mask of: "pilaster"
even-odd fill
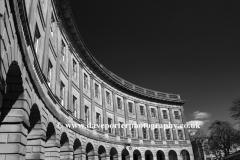
[[[163,117],[162,116],[160,107],[157,107],[158,112],[158,116],[160,125],[163,125]],[[166,140],[164,132],[164,128],[162,127],[160,128],[161,140]]]
[[[103,124],[108,124],[107,119],[106,107],[105,94],[105,86],[102,82],[101,86],[102,98],[103,115]],[[104,131],[108,130],[106,129],[108,128],[104,128]]]
[[[139,102],[137,101],[135,101],[135,105],[136,113],[137,123],[139,127],[140,121],[140,115]],[[139,139],[142,139],[142,129],[141,128],[137,128],[138,136]]]
[[[114,119],[114,124],[118,124],[117,108],[116,95],[114,91],[112,93],[113,105]],[[120,135],[118,125],[115,129],[115,133],[116,135]]]
[[[80,61],[79,72],[79,81],[80,85],[79,83],[80,89],[80,98],[79,96],[80,100],[80,114],[79,112],[80,116],[79,114],[80,120],[84,122],[85,118],[84,116],[85,110],[84,102],[83,93],[83,78],[82,65]]]
[[[124,96],[123,98],[124,102],[124,106],[125,118],[125,124],[129,124],[129,120],[128,109],[127,97]],[[130,131],[128,127],[126,130],[126,136],[129,137],[130,137]]]
[[[94,95],[94,88],[93,79],[93,75],[90,75],[90,87],[91,101],[91,123],[94,124],[96,123],[95,106]]]
[[[68,54],[68,74],[69,72],[68,77],[68,97],[67,101],[68,99],[68,104],[67,109],[72,115],[73,111],[73,102],[72,87],[72,52],[71,50]]]
[[[172,108],[169,108],[170,121],[172,125],[173,123],[174,125],[174,119],[173,115]],[[173,140],[177,140],[176,129],[174,128],[172,128],[173,138]]]
[[[148,124],[151,125],[151,113],[150,115],[149,105],[146,105],[146,110],[147,114]],[[153,139],[153,130],[152,132],[151,128],[148,129],[149,133],[149,137],[152,141]]]
[[[181,113],[182,123],[185,124],[186,124],[186,117],[185,119],[184,109],[181,109]],[[189,128],[184,128],[185,139],[188,140],[190,140],[188,129]]]

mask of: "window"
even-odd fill
[[[117,97],[117,101],[118,109],[122,109],[122,105],[121,98]]]
[[[155,139],[159,139],[159,133],[157,128],[155,128],[154,131]]]
[[[73,77],[76,78],[77,78],[77,64],[75,60],[73,58]]]
[[[129,102],[128,101],[129,112],[133,114],[133,103]]]
[[[112,128],[110,126],[112,123],[112,119],[110,118],[108,118],[108,126],[109,124],[108,132],[111,133],[112,133]]]
[[[87,89],[88,89],[88,77],[84,72],[84,88]]]
[[[65,86],[63,82],[60,82],[60,93],[61,105],[64,106],[65,92]]]
[[[85,107],[85,123],[88,124],[89,122],[89,109],[86,105]]]
[[[147,130],[144,126],[142,129],[143,139],[147,139]]]
[[[99,85],[95,83],[95,97],[98,98],[99,98]]]
[[[53,13],[51,15],[51,24],[50,29],[51,35],[53,38],[54,29],[54,25],[55,19]]]
[[[48,86],[51,87],[52,80],[53,76],[52,78],[53,74],[52,71],[53,73],[53,66],[50,60],[48,62]]]
[[[145,115],[144,110],[144,106],[140,106],[140,111],[141,115]]]
[[[120,126],[120,136],[124,136],[124,128],[122,128],[123,122],[119,122]]]
[[[175,120],[176,119],[180,119],[179,111],[174,111]]]
[[[73,114],[76,118],[77,116],[77,99],[74,95],[73,97]]]
[[[163,119],[168,119],[168,117],[167,110],[162,110],[163,115]]]
[[[178,134],[179,140],[183,140],[183,134],[182,130],[178,130]]]
[[[151,115],[152,117],[156,117],[156,112],[155,108],[151,108]]]
[[[106,96],[107,104],[110,105],[111,105],[111,100],[110,93],[108,92],[106,92]]]
[[[41,37],[39,29],[37,23],[35,27],[34,38],[34,44],[35,52],[37,53],[38,52],[40,37]]]
[[[134,125],[131,125],[131,133],[132,137],[135,137],[135,130]]]
[[[61,46],[61,52],[62,58],[62,62],[65,62],[65,58],[67,58],[65,56],[66,46],[63,40],[60,42],[62,43]]]
[[[99,112],[98,114],[96,111],[96,123],[100,126],[96,126],[98,127],[99,130],[100,128],[101,120],[101,116]]]
[[[167,140],[171,140],[171,134],[170,129],[166,129],[166,136]]]

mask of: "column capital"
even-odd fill
[[[134,103],[138,103],[137,104],[141,102],[138,100],[134,100]]]

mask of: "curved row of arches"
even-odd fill
[[[104,160],[130,160],[128,159],[139,160],[143,159],[150,160],[156,159],[159,160],[178,160],[180,156],[184,160],[190,160],[189,152],[186,150],[182,150],[179,157],[174,150],[170,150],[166,156],[163,151],[159,150],[153,154],[152,150],[147,150],[144,152],[140,152],[140,150],[136,149],[132,152],[120,145],[112,146],[115,144],[105,144],[99,141],[98,140],[98,145],[94,144],[91,139],[85,137],[85,139],[80,135],[67,128],[61,127],[63,128],[56,127],[57,120],[44,104],[35,92],[28,77],[27,77],[24,69],[20,69],[18,62],[14,61],[10,65],[5,79],[6,86],[6,91],[3,97],[2,105],[0,107],[0,136],[4,134],[13,139],[7,139],[6,143],[0,143],[0,147],[1,149],[0,154],[5,156],[14,155],[16,159],[37,160],[41,159],[50,160],[56,159],[65,160],[97,160],[95,159]],[[9,147],[16,148],[10,152],[3,149]]]

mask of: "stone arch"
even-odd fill
[[[43,142],[45,136],[42,128],[41,117],[41,115],[38,107],[37,104],[34,104],[31,109],[29,118],[30,126],[28,129],[27,142],[27,144],[26,149],[27,147],[26,154],[26,160],[31,159],[31,160],[38,159],[44,159],[44,151],[42,146]]]
[[[180,154],[182,158],[182,160],[190,160],[190,156],[188,151],[184,149],[185,150],[182,150]]]
[[[114,147],[113,146],[110,150],[110,160],[118,160],[118,152],[116,148]]]
[[[30,111],[29,98],[27,100],[24,90],[22,77],[22,73],[17,61],[12,61],[5,76],[6,76],[4,84],[2,102],[0,106],[0,137],[5,137],[5,142],[0,144],[1,152],[1,156],[11,156],[12,159],[25,159],[27,136],[26,138],[27,130],[30,125],[28,120]],[[10,150],[9,148],[15,148]]]
[[[178,160],[177,155],[177,154],[174,150],[170,150],[168,154],[169,160]]]
[[[140,151],[136,149],[135,151],[134,149],[133,156],[133,160],[141,160],[142,158]]]
[[[145,160],[153,160],[153,155],[151,151],[149,150],[148,149],[145,153]]]
[[[90,143],[89,142],[86,146],[86,160],[93,160],[94,158],[94,148],[92,144]]]
[[[107,157],[106,152],[106,148],[105,150],[104,146],[100,145],[98,149],[98,156],[99,160],[106,160],[106,155]]]
[[[156,154],[157,158],[157,160],[165,160],[165,155],[163,151],[162,150],[158,150]]]
[[[127,149],[125,147],[122,151],[121,156],[122,156],[122,160],[130,160],[130,155]]]
[[[72,159],[72,151],[69,144],[69,139],[66,133],[64,131],[61,136],[60,143],[60,160],[67,160]]]
[[[73,151],[74,149],[73,156],[73,160],[81,160],[82,156],[81,157],[82,151],[82,146],[80,141],[77,137],[77,139],[75,139],[73,146]]]
[[[50,122],[47,127],[46,135],[45,146],[45,160],[58,159],[59,157],[58,148],[56,138],[56,132],[54,126],[52,122]]]

